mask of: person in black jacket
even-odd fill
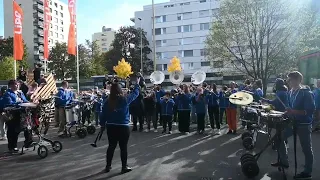
[[[155,108],[156,103],[155,100],[155,96],[154,92],[149,92],[147,96],[144,98],[144,102],[145,110],[144,108],[145,114],[147,125],[148,128],[147,128],[146,132],[148,132],[150,131],[151,121],[153,122],[154,132],[157,132],[157,123],[155,119]]]
[[[132,131],[137,131],[137,124],[139,120],[139,131],[142,132],[143,130],[144,118],[143,120],[144,111],[143,96],[140,90],[139,95],[130,105],[130,109],[129,109],[131,116],[132,114],[133,127]]]

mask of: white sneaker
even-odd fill
[[[60,136],[64,135],[64,132],[58,132],[58,136]]]
[[[172,125],[174,126],[177,126],[177,123],[175,122],[174,121]]]
[[[158,132],[157,128],[156,130],[155,128],[154,132]]]
[[[217,135],[221,135],[221,133],[220,129],[218,130],[217,130],[215,134]]]
[[[146,129],[145,132],[149,132],[149,129]]]

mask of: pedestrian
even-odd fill
[[[162,98],[160,102],[161,106],[161,114],[163,122],[163,130],[162,132],[163,134],[166,133],[166,130],[168,124],[169,132],[167,133],[172,134],[172,124],[173,110],[175,102],[174,101],[171,97],[171,93],[170,92],[166,92],[164,97]]]
[[[137,77],[137,83],[132,91],[128,96],[124,96],[121,89],[120,85],[116,82],[111,85],[110,94],[103,106],[100,119],[101,130],[103,131],[106,126],[107,130],[108,140],[109,144],[106,156],[107,163],[105,168],[105,172],[110,172],[112,163],[113,155],[116,147],[119,142],[121,156],[122,168],[121,173],[126,173],[132,170],[127,164],[127,158],[128,154],[127,150],[128,146],[128,142],[130,134],[130,130],[129,123],[130,121],[129,106],[139,95],[139,88],[140,90],[139,83],[140,79]]]
[[[6,116],[2,115],[5,105],[4,99],[4,95],[6,91],[6,88],[5,87],[1,87],[0,94],[0,140],[6,140],[6,136],[5,117]]]
[[[230,103],[228,98],[226,98],[226,93],[228,89],[228,87],[227,86],[223,86],[220,92],[219,93],[219,108],[220,124],[223,124],[223,117],[226,113],[226,109],[229,105],[229,103]],[[226,120],[226,125],[227,123],[227,118]]]

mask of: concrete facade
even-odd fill
[[[28,50],[29,57],[28,58],[28,63],[31,65],[38,62],[42,62],[44,59],[43,55],[44,49],[44,30],[43,32],[44,24],[44,9],[43,0],[15,0],[22,8],[24,13],[23,28],[23,38]],[[52,19],[50,24],[49,37],[49,48],[52,48],[56,42],[62,43],[63,42],[67,42],[68,38],[68,33],[69,29],[70,19],[68,8],[68,5],[58,0],[50,0],[49,3]],[[13,15],[12,11],[13,7],[12,1],[8,0],[4,0],[4,36],[5,38],[13,36]]]
[[[172,0],[166,3],[155,4],[155,17],[156,45],[157,69],[167,73],[167,67],[173,57],[176,56],[180,59],[184,73],[187,74],[191,74],[198,70],[202,70],[208,73],[218,72],[221,67],[217,67],[217,69],[205,58],[205,41],[211,25],[211,22],[216,20],[219,13],[219,1],[215,0]],[[147,33],[147,37],[150,43],[150,47],[152,50],[152,5],[143,6],[143,11],[135,12],[134,23],[135,21],[135,27],[144,29]]]
[[[101,52],[103,53],[109,51],[111,47],[111,45],[115,38],[115,33],[116,33],[113,29],[109,28],[106,28],[104,25],[101,32],[94,33],[92,36],[92,41],[96,41],[96,42],[99,47]]]

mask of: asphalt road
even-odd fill
[[[162,135],[161,133],[147,132],[137,132],[131,133],[129,144],[129,157],[128,162],[134,171],[121,175],[121,160],[118,147],[114,155],[112,170],[108,173],[103,172],[105,165],[105,154],[107,147],[107,138],[104,134],[96,149],[88,145],[94,141],[95,135],[88,136],[84,139],[79,139],[75,137],[60,139],[63,144],[63,150],[59,153],[49,153],[48,157],[40,160],[36,153],[32,151],[25,154],[5,158],[0,156],[0,180],[7,180],[101,180],[105,179],[118,180],[197,180],[203,179],[222,180],[242,180],[247,179],[242,174],[239,161],[240,157],[244,152],[241,142],[241,135],[221,135],[219,136],[208,133],[203,135],[197,135],[193,132],[188,135],[181,135],[175,130],[173,134],[169,135]],[[269,148],[258,161],[260,168],[260,175],[255,179],[272,180],[281,180],[282,176],[277,170],[269,165],[277,156],[276,152]],[[313,179],[320,180],[320,159],[318,155],[320,151],[318,140],[320,136],[319,134],[313,134],[313,144],[315,159]],[[288,174],[290,180],[294,174],[292,137],[289,139],[290,147],[289,152],[291,164]],[[298,169],[302,170],[304,158],[298,141]],[[261,149],[268,139],[261,135],[255,151]],[[0,145],[0,152],[6,151],[6,144]],[[55,130],[49,132],[52,136]]]

